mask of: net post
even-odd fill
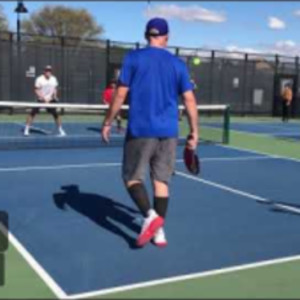
[[[109,39],[107,39],[106,42],[106,81],[105,85],[107,86],[108,83],[110,79],[109,77],[110,61],[110,50],[111,44]]]
[[[223,143],[225,144],[229,144],[230,138],[230,106],[228,105],[225,110],[224,115],[224,122],[223,139]]]
[[[13,82],[14,77],[13,70],[13,53],[14,53],[13,49],[14,45],[13,44],[14,35],[11,31],[9,34],[9,69],[10,67],[9,74],[9,90],[10,98],[13,99],[14,99],[15,95],[14,93]],[[10,113],[13,114],[13,108],[11,108]]]
[[[61,74],[61,98],[64,99],[62,100],[70,98],[66,95],[68,88],[67,90],[66,83],[66,53],[65,55],[66,38],[63,36],[59,36],[60,40],[61,56],[62,63]]]

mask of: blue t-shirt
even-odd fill
[[[151,47],[141,49],[132,51],[127,54],[124,60],[119,78],[119,84],[129,87],[129,104],[130,106],[128,120],[128,135],[135,137],[177,137],[178,133],[178,96],[190,90],[194,90],[190,79],[187,67],[183,61],[163,48]]]

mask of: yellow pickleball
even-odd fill
[[[194,65],[200,65],[201,63],[201,59],[198,57],[194,57],[192,61]]]

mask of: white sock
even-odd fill
[[[23,131],[28,132],[29,132],[30,128],[30,126],[29,125],[25,125],[25,130]]]
[[[154,209],[150,209],[147,213],[148,217],[153,217],[151,218],[157,217],[157,214],[155,210]]]

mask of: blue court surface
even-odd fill
[[[24,122],[18,121],[14,122],[0,123],[0,149],[14,149],[18,148],[25,149],[65,148],[82,147],[83,143],[85,147],[101,146],[102,144],[99,136],[100,130],[99,121],[95,122],[91,121],[69,122],[64,123],[64,129],[67,133],[67,138],[62,139],[58,134],[58,132],[54,122],[38,122],[34,123],[30,130],[30,135],[25,137],[24,136],[24,130],[25,126]],[[115,141],[123,141],[125,129],[123,127],[119,130],[114,126],[111,135]]]
[[[94,136],[98,135],[100,130],[99,123],[95,122],[66,122],[64,125],[65,130],[67,131],[69,135],[74,136],[72,135],[90,136]],[[8,122],[1,124],[1,137],[10,137],[19,138],[23,137],[23,133],[25,124],[23,119],[23,122],[19,121],[13,122]],[[53,135],[57,134],[56,129],[54,122],[48,122],[35,122],[31,129],[31,137],[39,137],[49,135]]]
[[[67,150],[1,151],[0,179],[2,194],[1,198],[2,208],[9,213],[11,233],[19,250],[57,295],[77,297],[104,293],[113,288],[180,276],[296,255],[300,254],[300,237],[299,230],[300,218],[299,177],[300,161],[239,150],[219,145],[203,145],[198,148],[202,162],[202,174],[198,178],[188,174],[181,160],[182,149],[178,149],[176,171],[171,186],[171,200],[165,227],[169,244],[165,249],[159,249],[150,244],[141,249],[136,249],[134,242],[140,229],[141,217],[127,194],[120,177],[122,148],[77,149]],[[280,210],[280,205],[290,208]]]

